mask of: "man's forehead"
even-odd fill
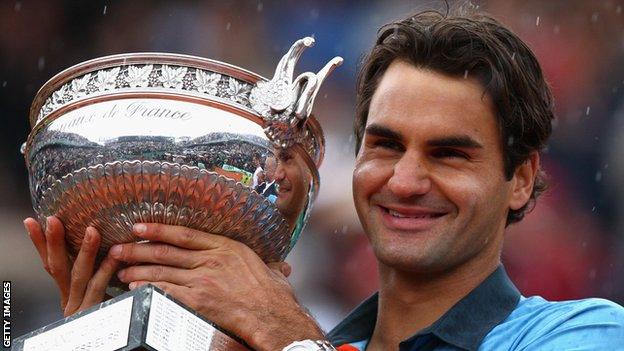
[[[497,121],[493,104],[488,95],[484,93],[482,85],[476,79],[448,76],[435,71],[420,68],[402,61],[395,61],[390,66],[382,78],[372,98],[366,125],[377,124],[386,126],[397,131],[405,132],[410,130],[434,127],[442,134],[449,133],[456,134],[461,130],[470,135],[480,134],[485,127],[488,133],[492,132],[498,135]]]
[[[373,96],[373,101],[376,95],[386,98],[390,95],[398,99],[421,98],[425,97],[433,101],[442,100],[451,98],[483,101],[487,103],[490,97],[486,89],[480,81],[474,77],[470,76],[455,76],[434,70],[419,67],[401,60],[395,60],[381,77]],[[422,94],[428,92],[431,94]],[[449,96],[452,91],[453,95]]]

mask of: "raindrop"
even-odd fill
[[[15,12],[19,12],[21,9],[22,5],[21,1],[16,1],[15,5],[14,6],[14,10]]]
[[[587,106],[586,109],[585,113],[587,117],[590,113],[590,106]]]
[[[597,171],[595,175],[595,180],[596,182],[600,182],[602,179],[602,173],[601,171]]]
[[[103,11],[103,15],[106,15],[107,13],[107,5],[104,5]]]
[[[508,146],[512,146],[514,143],[514,138],[513,136],[509,136],[507,140],[507,144]]]
[[[606,169],[610,166],[609,165],[608,163],[604,165],[604,169]]]
[[[538,15],[536,19],[536,24],[534,25],[539,26],[540,22],[540,18]]]
[[[619,14],[617,15],[621,14],[622,10],[622,6],[620,5],[619,4],[616,8],[616,14]]]
[[[326,92],[323,97],[325,99],[327,99],[328,95]]]
[[[464,75],[464,79],[467,79],[468,75],[468,70],[465,70]]]
[[[560,27],[559,25],[555,25],[553,29],[554,34],[559,34],[560,32]]]
[[[596,210],[596,206],[593,206],[591,210],[591,212],[595,212]]]
[[[262,12],[263,10],[263,3],[261,2],[259,2],[257,6],[257,10],[258,12]]]
[[[515,59],[516,52],[513,52],[511,58],[512,60],[516,60]]]
[[[343,225],[341,229],[341,233],[344,234],[346,234],[348,229],[348,226],[347,225]]]
[[[310,18],[314,20],[316,20],[319,16],[319,10],[317,9],[312,9],[310,12]]]
[[[38,60],[38,67],[39,71],[42,71],[45,67],[45,58],[44,56],[40,56]]]
[[[585,241],[582,242],[582,247],[585,248],[587,247],[587,242]]]
[[[598,12],[594,12],[592,15],[591,20],[592,23],[596,23],[598,20],[598,14],[599,16]]]
[[[589,278],[592,280],[596,278],[596,269],[592,269],[589,273]]]
[[[2,86],[3,88],[7,86],[7,81],[6,80],[2,82]]]
[[[226,31],[229,31],[231,27],[231,22],[228,22],[226,25]]]

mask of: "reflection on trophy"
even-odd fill
[[[30,109],[31,132],[22,149],[28,169],[33,206],[42,227],[47,216],[59,216],[66,229],[66,240],[71,256],[78,253],[86,227],[93,226],[102,234],[100,256],[104,257],[111,245],[136,240],[132,233],[133,223],[154,222],[184,226],[202,231],[221,234],[245,243],[266,262],[283,260],[301,233],[319,185],[318,169],[324,154],[324,140],[320,126],[310,111],[323,81],[343,60],[336,56],[317,73],[307,72],[294,77],[295,65],[304,50],[315,42],[309,37],[297,41],[280,61],[271,80],[229,64],[192,56],[156,53],[124,54],[99,58],[76,65],[55,76],[40,89]],[[54,351],[55,340],[78,326],[78,322],[103,311],[117,309],[114,319],[128,314],[128,322],[116,321],[122,328],[102,339],[111,340],[113,333],[120,341],[114,349],[133,349],[147,345],[156,350],[167,349],[164,334],[172,328],[189,328],[181,322],[161,330],[152,344],[146,343],[150,319],[157,314],[153,306],[168,306],[160,321],[163,326],[172,315],[171,306],[176,306],[209,326],[192,327],[201,331],[202,350],[231,350],[243,347],[204,320],[167,298],[156,305],[154,298],[161,295],[158,289],[150,287],[128,293],[17,339],[14,344],[17,349],[40,350],[43,345]],[[143,333],[136,339],[135,329]],[[116,288],[128,289],[117,282]],[[96,329],[90,337],[99,337]]]

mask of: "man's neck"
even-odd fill
[[[422,275],[411,272],[400,271],[379,262],[380,285],[378,313],[374,333],[366,350],[381,350],[398,349],[398,344],[412,335],[434,323],[454,305],[487,278],[496,268],[501,261],[492,259],[485,261],[468,262],[453,270],[439,274]]]

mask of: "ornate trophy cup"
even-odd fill
[[[297,41],[280,61],[271,80],[226,63],[186,55],[155,53],[122,54],[95,59],[74,66],[56,75],[39,90],[30,110],[31,133],[22,148],[29,173],[33,207],[42,226],[47,216],[56,215],[64,223],[69,254],[77,255],[87,225],[97,228],[102,237],[99,256],[104,257],[113,244],[133,241],[132,224],[142,222],[160,222],[221,234],[245,243],[266,262],[283,260],[300,235],[319,185],[318,169],[324,154],[324,141],[321,127],[311,113],[312,105],[323,81],[343,59],[336,57],[317,73],[305,72],[294,78],[295,65],[303,51],[315,43],[308,37]],[[140,348],[155,350],[233,350],[245,348],[204,319],[149,285],[125,294],[14,340],[14,350],[130,350]],[[127,288],[117,281],[115,289]]]

